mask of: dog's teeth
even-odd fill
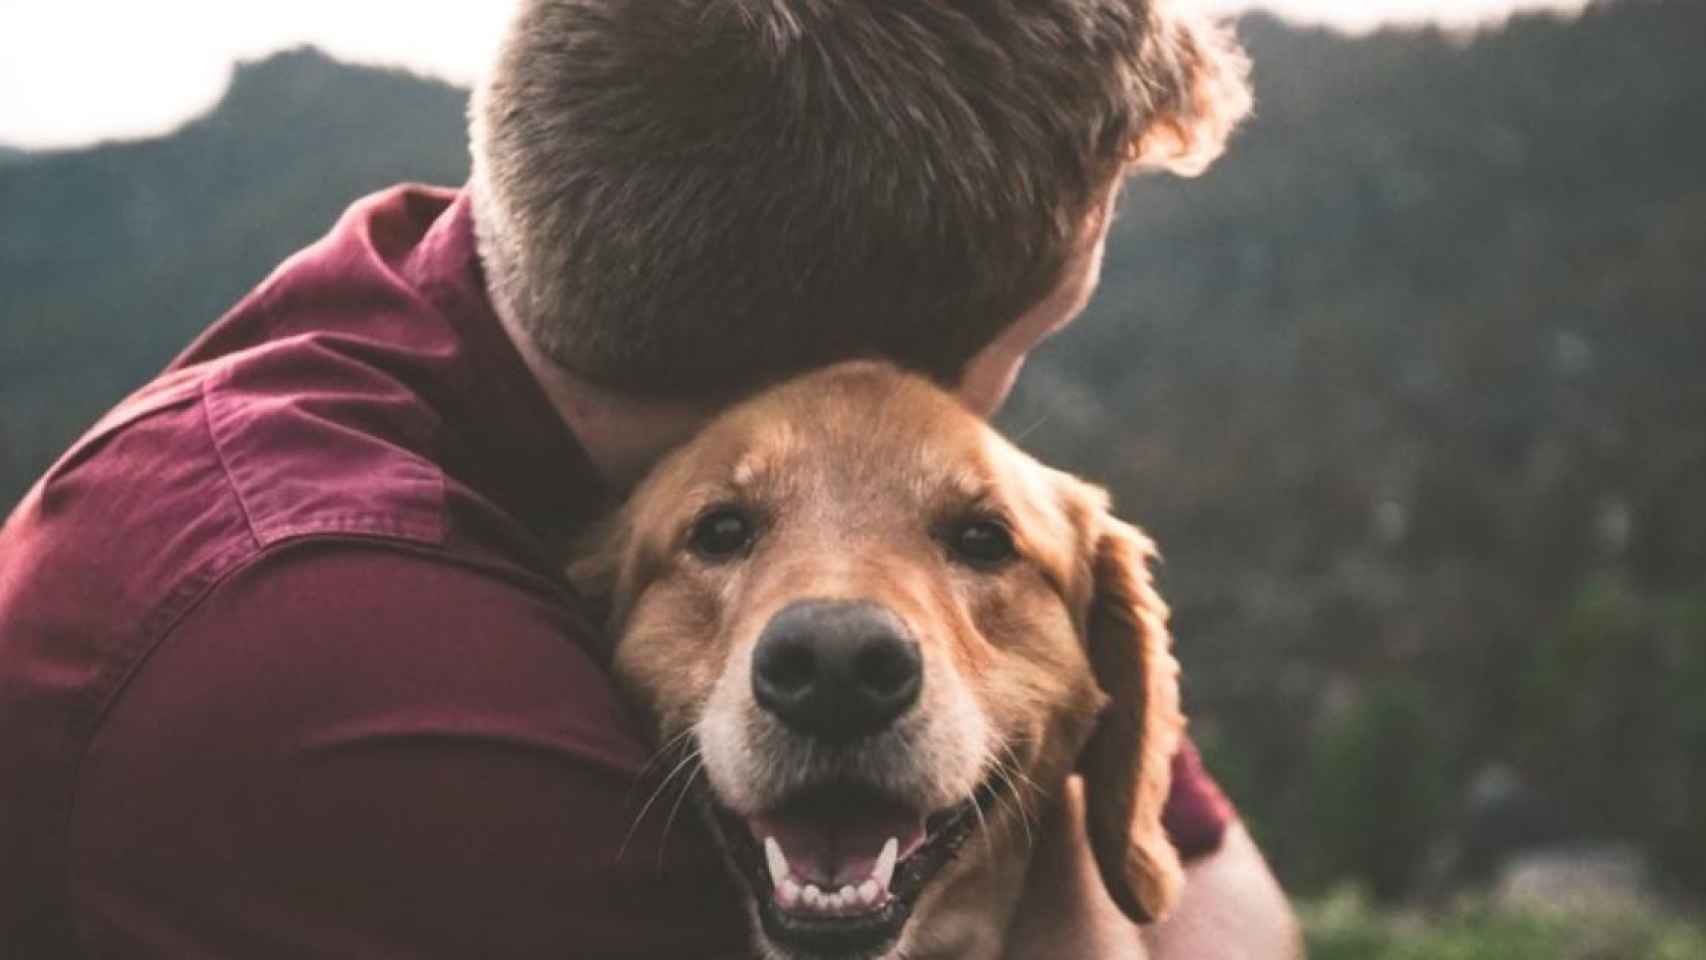
[[[886,898],[895,871],[898,854],[898,839],[891,837],[881,849],[871,876],[858,885],[848,883],[837,889],[824,890],[814,883],[802,884],[790,874],[790,867],[780,843],[773,837],[767,837],[763,845],[777,903],[785,910],[802,909],[822,913],[845,913],[875,906]]]
[[[881,850],[871,877],[883,891],[888,890],[892,881],[898,854],[898,838],[890,837]]]
[[[789,866],[779,842],[771,835],[764,840],[764,848],[768,866],[773,885],[780,886],[789,876]]]
[[[801,885],[791,877],[779,884],[776,889],[777,902],[783,909],[807,911],[820,914],[852,914],[875,907],[885,900],[886,891],[873,876],[857,886],[848,883],[838,890],[825,891],[812,883]]]

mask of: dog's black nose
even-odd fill
[[[876,731],[890,724],[917,701],[922,684],[921,652],[897,616],[881,605],[865,601],[805,600],[789,604],[766,625],[753,652],[752,683],[756,701],[796,731],[824,741],[842,743]]]

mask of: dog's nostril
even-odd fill
[[[887,608],[865,601],[799,601],[779,612],[763,629],[753,653],[751,673],[753,695],[757,703],[797,732],[830,742],[846,742],[890,725],[916,702],[922,685],[922,658],[917,644],[907,637],[904,624]]]
[[[877,638],[866,642],[855,656],[854,673],[856,683],[872,693],[881,696],[892,696],[903,692],[918,676],[918,658],[915,646],[889,638]]]
[[[779,692],[794,694],[803,692],[813,685],[816,673],[816,657],[808,644],[797,642],[780,646],[761,662],[760,669],[768,686]]]

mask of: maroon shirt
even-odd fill
[[[634,786],[654,753],[609,682],[606,647],[556,573],[566,539],[610,504],[592,468],[501,331],[485,296],[465,195],[401,187],[357,202],[328,237],[288,261],[153,382],[102,419],[29,493],[0,531],[0,957],[111,956],[138,957],[680,957],[738,953],[746,938],[744,913],[698,822],[658,804],[634,826],[644,793]],[[1190,751],[1180,757],[1168,825],[1187,854],[1215,848],[1231,812]]]

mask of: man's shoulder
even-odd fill
[[[201,399],[207,454],[214,458],[258,550],[285,539],[317,535],[377,536],[436,546],[446,543],[445,472],[437,457],[441,444],[439,415],[401,372],[352,352],[337,334],[309,333],[273,342],[216,364],[204,375]]]
[[[443,474],[425,457],[392,440],[393,431],[361,420],[366,403],[356,392],[341,402],[355,409],[315,411],[285,396],[244,397],[227,384],[243,365],[218,364],[173,371],[123,402],[86,433],[30,490],[0,532],[0,646],[14,665],[49,661],[75,662],[83,680],[75,698],[76,709],[98,711],[152,646],[224,579],[287,539],[323,536],[382,538],[426,549],[444,544]]]
[[[465,195],[405,186],[359,200],[326,237],[294,256],[215,324],[162,375],[104,416],[32,489],[0,532],[0,624],[92,637],[86,655],[106,655],[127,636],[156,637],[214,584],[257,555],[291,541],[318,538],[381,540],[554,582],[555,525],[581,523],[602,506],[576,447],[505,339],[483,296]]]
[[[111,410],[36,483],[0,531],[0,622],[19,635],[87,637],[87,648],[79,653],[102,676],[117,676],[220,581],[266,552],[295,541],[321,539],[380,541],[456,560],[475,559],[489,567],[508,567],[544,579],[519,533],[507,540],[485,532],[514,528],[499,508],[449,477],[438,456],[445,444],[439,415],[417,384],[377,348],[338,333],[313,331],[259,341],[247,348],[170,371]]]
[[[208,433],[203,405],[203,378],[198,371],[182,371],[162,377],[119,404],[79,439],[30,490],[0,531],[0,622],[60,633],[108,637],[116,624],[151,633],[156,615],[169,604],[167,594],[194,571],[212,571],[237,564],[257,549]]]
[[[204,567],[234,565],[286,539],[317,535],[373,536],[438,547],[446,542],[445,473],[431,455],[436,438],[432,411],[379,370],[340,358],[336,347],[309,336],[262,345],[235,357],[170,372],[115,407],[71,447],[26,495],[4,530],[9,555],[24,550],[50,553],[53,575],[63,578],[86,570],[131,581],[138,599]],[[313,382],[312,389],[284,381]]]

